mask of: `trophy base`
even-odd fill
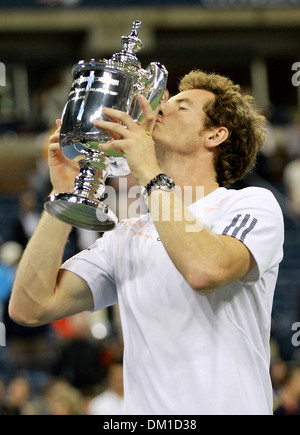
[[[59,193],[61,194],[51,195],[47,200],[45,206],[46,209],[49,214],[63,222],[78,228],[100,232],[106,232],[115,229],[118,222],[118,219],[108,206],[96,200],[91,200],[77,195],[73,193]]]

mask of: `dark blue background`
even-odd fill
[[[82,0],[79,5],[79,7],[95,7],[100,6],[104,7],[125,6],[153,6],[180,5],[184,6],[191,5],[200,5],[202,0]],[[17,7],[22,8],[44,8],[48,6],[43,5],[37,0],[0,0],[0,7],[11,8]]]
[[[126,7],[131,6],[162,6],[160,7],[169,6],[186,6],[197,5],[201,6],[207,2],[200,0],[81,0],[80,4],[76,7],[118,7],[122,6]],[[50,6],[43,5],[37,0],[0,0],[0,7],[7,8],[49,8]],[[244,6],[250,6],[254,4],[256,8],[260,7],[272,7],[272,2],[274,6],[282,5],[280,6],[295,6],[296,3],[300,7],[300,0],[261,0],[261,5],[259,5],[259,0],[245,0],[241,2]],[[230,4],[230,1],[228,0],[226,4]],[[238,0],[235,3],[237,6]],[[215,1],[218,3],[218,0]],[[226,3],[226,0],[223,1]]]

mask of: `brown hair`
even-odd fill
[[[217,180],[220,186],[227,187],[234,182],[241,179],[254,168],[256,160],[257,154],[262,147],[265,141],[265,117],[260,114],[257,108],[253,97],[242,92],[240,86],[233,83],[229,78],[212,73],[206,73],[200,70],[194,70],[181,79],[179,86],[179,91],[181,92],[192,89],[202,89],[210,92],[214,94],[215,98],[207,104],[204,110],[206,114],[205,128],[219,127],[224,126],[229,130],[229,138],[217,147],[215,151],[214,164],[217,176]]]

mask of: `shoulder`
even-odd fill
[[[277,234],[279,240],[283,239],[284,227],[284,222],[282,210],[277,200],[272,192],[267,189],[258,187],[248,187],[240,190],[228,190],[228,194],[218,209],[218,213],[217,222],[215,222],[214,227],[221,234],[238,236],[239,233],[243,240],[251,231],[251,235],[271,233],[273,238]]]
[[[274,194],[269,190],[265,188],[253,186],[250,186],[245,188],[237,190],[229,189],[228,192],[233,192],[235,193],[231,196],[236,199],[247,198],[254,198],[252,199],[259,198],[264,198],[273,199],[275,200]]]
[[[273,193],[269,189],[258,187],[252,186],[238,190],[229,189],[228,194],[227,201],[224,201],[224,207],[238,207],[240,206],[253,209],[266,208],[282,212],[279,204]]]

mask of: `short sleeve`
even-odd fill
[[[242,281],[248,284],[255,282],[262,277],[265,272],[279,264],[283,257],[284,227],[282,211],[277,201],[272,193],[266,189],[253,187],[249,187],[238,191],[226,201],[220,211],[219,217],[213,226],[212,230],[217,234],[231,236],[242,242],[251,252],[257,264]]]
[[[94,312],[119,303],[118,302],[117,292],[114,279],[111,258],[109,254],[109,242],[108,244],[109,233],[108,233],[98,240],[88,249],[81,252],[65,262],[61,267],[76,274],[85,280],[91,289],[94,301]]]

